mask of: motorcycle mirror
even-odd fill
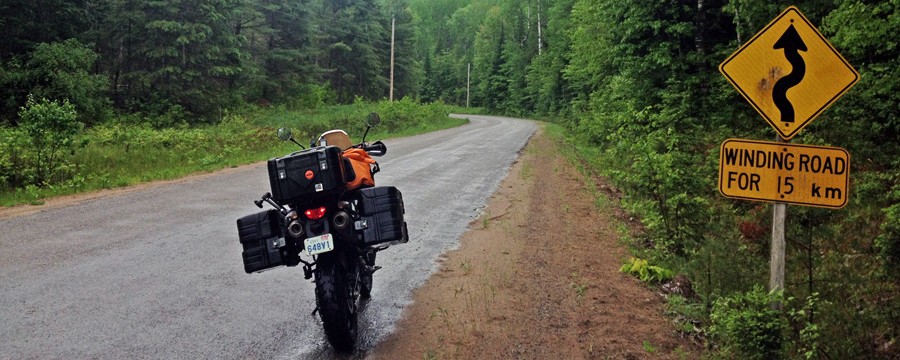
[[[282,141],[290,141],[301,147],[302,149],[306,149],[305,147],[298,142],[293,138],[291,129],[289,128],[283,127],[278,129],[277,133],[277,137]]]
[[[292,139],[292,132],[290,128],[282,127],[277,130],[277,137],[282,141],[288,141]]]
[[[378,114],[374,112],[373,112],[368,115],[366,123],[369,127],[374,127],[380,124],[381,120]]]

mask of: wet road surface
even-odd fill
[[[280,359],[364,358],[366,353],[389,334],[409,301],[410,293],[433,273],[438,256],[457,245],[457,240],[497,186],[537,125],[532,122],[498,117],[470,116],[471,124],[425,135],[385,141],[389,152],[378,160],[383,171],[376,176],[376,184],[397,186],[403,193],[411,242],[379,252],[372,299],[362,305],[360,315],[360,350],[355,356],[334,355],[324,336],[318,316],[310,315],[315,307],[312,282],[303,279],[302,268],[280,268],[258,274],[244,274],[235,222],[238,217],[260,211],[252,202],[269,189],[265,163],[231,172],[104,197],[27,215],[0,219],[0,355],[0,359],[106,358],[225,359],[269,358]]]

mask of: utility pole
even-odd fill
[[[467,81],[466,104],[466,108],[469,108],[470,90],[470,73],[471,63],[470,61],[467,65]]]
[[[537,33],[538,51],[538,55],[541,55],[542,49],[542,43],[541,22],[541,11],[540,0],[538,0],[537,5]]]
[[[394,58],[395,36],[395,17],[396,16],[392,15],[391,34],[391,39],[390,62],[390,80],[389,101],[393,102],[394,96],[393,97],[394,90]]]

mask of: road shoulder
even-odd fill
[[[429,359],[476,358],[521,359],[568,358],[680,358],[698,354],[701,350],[678,336],[669,320],[663,315],[664,305],[657,295],[638,281],[617,271],[628,252],[618,243],[612,211],[598,211],[590,194],[584,187],[583,177],[560,155],[558,146],[540,130],[529,143],[478,219],[472,222],[461,240],[461,247],[440,257],[440,268],[413,296],[414,303],[407,308],[394,333],[368,355],[374,359],[424,358]]]

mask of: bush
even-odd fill
[[[314,109],[336,103],[336,94],[331,88],[326,85],[310,84],[306,84],[301,87],[299,96],[291,102],[292,106],[300,108]]]
[[[744,359],[769,359],[780,358],[782,353],[782,337],[787,325],[780,315],[780,311],[773,309],[771,304],[782,301],[782,295],[778,293],[766,293],[762,287],[757,285],[751,291],[720,298],[715,301],[710,318],[711,322],[710,333],[719,344],[724,355]]]
[[[74,106],[66,100],[61,102],[42,99],[38,102],[29,95],[26,105],[20,109],[19,115],[21,128],[29,138],[31,149],[34,153],[32,166],[35,174],[35,184],[41,186],[49,185],[58,172],[69,165],[68,157],[75,149],[75,136],[83,129],[83,124],[77,121],[77,113]]]
[[[95,63],[99,57],[95,52],[75,39],[60,42],[39,44],[29,55],[28,59],[22,67],[17,69],[19,73],[15,84],[9,84],[18,89],[26,89],[36,98],[41,99],[60,100],[67,99],[78,112],[78,120],[85,123],[100,123],[111,116],[111,103],[106,94],[108,83],[107,77],[101,74],[91,74]],[[22,93],[14,95],[19,106],[24,97]]]
[[[13,188],[20,185],[25,182],[26,174],[23,156],[23,151],[27,143],[25,136],[18,128],[0,127],[0,188]]]

